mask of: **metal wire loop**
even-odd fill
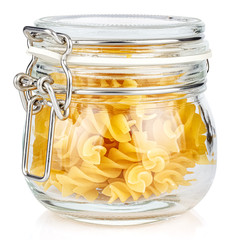
[[[40,96],[36,95],[31,98],[32,109],[32,113],[33,115],[38,113],[42,110],[43,106],[42,104],[43,100],[44,99]]]
[[[61,37],[63,37],[66,44],[66,49],[61,58],[61,65],[66,76],[66,96],[64,106],[64,110],[67,110],[70,104],[72,95],[72,75],[70,70],[68,67],[67,62],[67,58],[72,51],[72,43],[71,38],[64,34],[60,34]]]
[[[46,76],[39,78],[37,81],[37,88],[41,94],[47,94],[46,88],[44,84],[45,82],[51,84],[53,84],[54,81],[48,76]]]
[[[32,121],[33,109],[34,105],[38,103],[39,101],[43,99],[41,96],[35,95],[29,101],[28,108],[26,114],[25,132],[24,137],[23,151],[22,160],[22,171],[25,177],[32,180],[42,182],[46,181],[49,177],[50,176],[51,162],[52,150],[53,140],[55,121],[55,113],[53,107],[51,107],[50,115],[49,120],[48,137],[46,155],[44,172],[43,176],[34,175],[29,172],[29,157],[30,141],[32,125]],[[46,121],[45,118],[44,121]]]
[[[209,59],[206,59],[207,69],[207,73],[209,73],[210,68]]]
[[[28,26],[25,26],[23,30],[23,31],[25,35],[28,39],[29,40],[33,42],[41,42],[43,41],[45,37],[50,37],[57,43],[62,45],[65,44],[65,41],[63,36],[61,36],[57,33],[50,29],[40,28]]]
[[[69,115],[69,108],[65,109],[64,108],[64,102],[61,100],[58,101],[56,97],[55,93],[51,85],[46,81],[43,82],[43,88],[44,86],[46,90],[46,94],[47,92],[50,98],[51,102],[51,103],[53,107],[57,117],[61,120],[65,120]]]
[[[24,91],[35,90],[36,88],[35,82],[35,78],[32,77],[24,73],[20,73],[16,75],[13,80],[13,83],[16,89],[20,91]]]

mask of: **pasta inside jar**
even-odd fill
[[[99,25],[85,29],[85,26],[72,24],[68,27],[62,26],[60,31],[71,35],[73,44],[67,59],[63,59],[69,45],[62,42],[53,32],[43,41],[35,35],[42,29],[32,29],[31,38],[35,39],[28,51],[37,57],[31,68],[31,77],[39,80],[35,81],[33,92],[42,98],[34,107],[41,104],[41,110],[31,116],[31,128],[28,155],[28,169],[31,174],[27,181],[34,194],[47,208],[72,218],[89,222],[109,224],[134,224],[160,220],[183,212],[195,206],[207,192],[215,175],[216,163],[216,134],[212,118],[204,94],[208,69],[207,58],[209,51],[208,45],[203,36],[203,24],[199,19],[156,17],[147,17],[159,22],[149,26],[153,38],[136,39],[133,30],[125,35],[125,26],[106,26],[102,33],[98,32]],[[62,18],[42,19],[37,22],[37,28],[47,26],[57,31],[57,25],[53,22],[66,21]],[[89,39],[80,41],[75,34],[83,27]],[[63,120],[57,112],[53,98],[58,99],[61,112],[69,114]],[[51,112],[55,108],[54,132],[51,136]],[[118,16],[88,16],[96,19],[108,18],[115,22]],[[126,25],[130,28],[142,33],[149,30],[139,24],[138,28]],[[102,34],[103,41],[99,44],[93,37],[97,38],[96,34]],[[69,100],[68,93],[69,88],[72,93],[67,111],[65,103]],[[49,173],[45,182],[41,180],[47,171]],[[38,85],[42,78],[48,85]],[[183,29],[178,38],[177,31],[179,27]],[[117,29],[122,39],[118,40],[118,35],[114,35]],[[108,39],[110,31],[116,39]],[[72,84],[70,88],[68,78],[72,78]],[[134,15],[128,18],[134,21]],[[74,21],[80,21],[81,16]],[[192,31],[193,25],[197,31]],[[51,83],[52,89],[47,86]],[[165,34],[161,29],[167,30]],[[48,34],[48,30],[42,33]],[[47,147],[51,144],[51,150]]]
[[[89,201],[99,200],[110,203],[117,202],[136,201],[160,196],[178,189],[184,186],[189,187],[197,180],[193,171],[196,166],[205,164],[210,165],[215,164],[215,160],[207,150],[207,125],[202,107],[196,102],[186,98],[183,94],[169,94],[158,97],[154,96],[123,96],[119,97],[113,96],[83,96],[72,99],[69,118],[64,121],[56,119],[52,159],[51,177],[42,184],[44,192],[54,186],[59,191],[63,197],[73,196],[77,199],[81,197]],[[40,151],[47,148],[48,122],[42,125],[43,119],[49,119],[50,109],[48,108],[35,116],[34,141],[32,145],[33,149],[33,158],[30,172],[36,175],[43,175],[45,162],[45,151]],[[113,80],[117,86],[137,86],[137,81],[127,78],[124,80]],[[52,73],[52,78],[62,80],[60,74]]]

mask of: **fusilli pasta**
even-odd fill
[[[49,180],[44,183],[37,183],[46,191],[52,186],[56,187],[64,197],[70,196],[83,197],[89,201],[108,198],[108,204],[117,201],[124,202],[128,200],[135,201],[141,198],[157,197],[165,193],[169,193],[181,186],[189,186],[194,179],[187,180],[186,176],[192,173],[191,169],[198,164],[205,163],[211,164],[207,158],[206,137],[207,130],[200,111],[194,103],[190,103],[182,96],[177,96],[177,99],[158,103],[153,99],[144,107],[140,104],[150,96],[115,96],[110,97],[102,96],[97,97],[91,96],[83,96],[79,98],[74,97],[70,109],[70,117],[64,121],[56,120],[51,172]],[[49,117],[49,108],[45,107],[43,111],[35,115],[33,150],[33,157],[30,170],[32,174],[43,175],[45,159],[45,151],[47,144],[48,121],[43,121]],[[92,83],[85,77],[74,76],[74,86],[84,87],[91,84],[95,87],[138,87],[144,85],[129,77],[111,79],[105,78],[97,80],[92,79]],[[63,74],[53,73],[52,77],[57,84],[63,84],[64,78]],[[180,75],[166,78],[167,84],[175,84]],[[170,95],[160,95],[160,99],[169,99]],[[154,84],[161,85],[162,78]],[[150,80],[145,80],[145,84]]]

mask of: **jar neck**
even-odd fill
[[[71,56],[90,57],[95,58],[126,58],[130,59],[167,58],[173,59],[179,57],[190,57],[198,55],[204,54],[209,51],[208,42],[203,38],[192,38],[194,39],[178,40],[179,39],[163,40],[139,41],[135,41],[134,44],[129,41],[128,43],[122,42],[114,42],[90,41],[73,41],[73,48]],[[59,53],[63,53],[67,46],[57,44],[55,41],[50,38],[46,38],[41,42],[35,42],[34,46],[48,50]]]
[[[163,64],[135,66],[111,66],[72,64],[69,65],[73,78],[73,91],[80,93],[80,89],[91,90],[90,95],[95,94],[97,88],[105,89],[96,93],[96,95],[100,95],[108,91],[112,92],[114,88],[115,94],[127,88],[128,92],[136,87],[138,91],[143,90],[149,90],[143,94],[150,94],[150,90],[157,89],[157,93],[165,93],[180,92],[184,93],[191,90],[193,92],[203,91],[206,79],[207,69],[207,60],[197,60],[197,61]],[[154,45],[75,45],[73,47],[71,56],[79,56],[81,59],[87,57],[91,59],[115,59],[120,60],[135,59],[143,62],[148,59],[162,59],[164,58],[174,60],[174,58],[190,57],[206,53],[209,49],[208,44],[204,39],[189,41],[171,41],[168,43],[162,43]],[[55,83],[54,87],[61,91],[65,88],[66,83],[66,79],[61,67],[44,60],[39,59],[35,68],[46,74],[50,74]],[[58,53],[63,53],[64,47],[57,45],[49,39],[46,41],[35,43],[36,48],[43,48]]]

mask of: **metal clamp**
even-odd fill
[[[72,41],[70,37],[68,35],[60,33],[57,33],[50,29],[33,27],[29,26],[25,26],[27,27],[24,27],[23,31],[28,40],[28,47],[32,47],[34,42],[41,42],[43,41],[45,37],[50,37],[57,43],[62,45],[66,45],[66,49],[65,51],[61,56],[60,63],[66,76],[66,95],[65,102],[60,100],[59,105],[58,103],[59,108],[55,107],[56,110],[57,108],[56,114],[61,116],[62,115],[64,116],[58,118],[62,120],[67,118],[67,112],[65,112],[69,107],[71,101],[72,91],[72,75],[70,70],[67,65],[67,59],[68,55],[72,52]],[[28,102],[32,96],[32,95],[29,89],[25,91],[20,91],[20,94],[21,100],[25,110],[27,110],[27,106]],[[32,70],[38,59],[39,58],[32,55],[32,58],[26,70],[26,75],[31,76]],[[58,109],[60,110],[60,114],[58,114]],[[48,83],[47,86],[48,88]]]
[[[66,119],[69,115],[69,108],[63,111],[63,107],[64,101],[62,100],[57,101],[56,96],[54,90],[51,85],[52,83],[53,85],[53,81],[49,76],[45,76],[38,79],[32,77],[23,73],[20,73],[15,76],[14,81],[14,85],[16,89],[23,93],[27,91],[37,90],[40,94],[48,94],[50,98],[50,100],[49,101],[43,98],[40,102],[40,109],[37,105],[37,108],[33,110],[33,114],[35,114],[40,111],[43,106],[42,103],[47,105],[49,106],[53,106],[54,109],[57,117],[61,120],[62,120]],[[29,102],[30,100],[33,97],[30,97]]]
[[[42,182],[47,181],[50,175],[52,149],[53,139],[55,120],[55,112],[53,108],[54,107],[51,107],[49,124],[48,137],[47,147],[46,158],[44,174],[43,176],[38,176],[30,174],[28,170],[29,147],[30,146],[31,126],[33,110],[33,107],[37,101],[43,100],[41,96],[34,95],[28,102],[28,107],[26,117],[25,132],[23,149],[22,168],[23,174],[28,178],[37,181]]]
[[[49,179],[50,174],[52,150],[53,138],[54,133],[55,115],[61,120],[65,120],[69,115],[69,107],[72,95],[72,77],[71,72],[67,65],[67,57],[72,51],[72,41],[69,36],[61,33],[57,33],[50,29],[26,26],[23,31],[28,40],[28,47],[33,46],[34,42],[42,42],[46,38],[52,38],[57,44],[66,45],[66,50],[61,56],[60,63],[66,76],[66,95],[65,100],[57,100],[55,93],[52,87],[53,81],[49,76],[42,77],[38,79],[31,76],[33,68],[39,58],[33,55],[32,58],[26,70],[26,73],[20,73],[15,76],[14,81],[14,86],[19,90],[20,96],[23,106],[26,111],[26,119],[24,141],[22,161],[22,169],[23,173],[26,177],[35,181],[43,182]],[[29,151],[31,128],[32,115],[37,113],[42,110],[42,109],[45,104],[51,107],[49,123],[48,139],[46,156],[45,171],[43,177],[30,174],[28,167]],[[32,91],[35,90],[43,95],[48,93],[49,97],[49,101],[43,97],[38,95],[33,95]]]

